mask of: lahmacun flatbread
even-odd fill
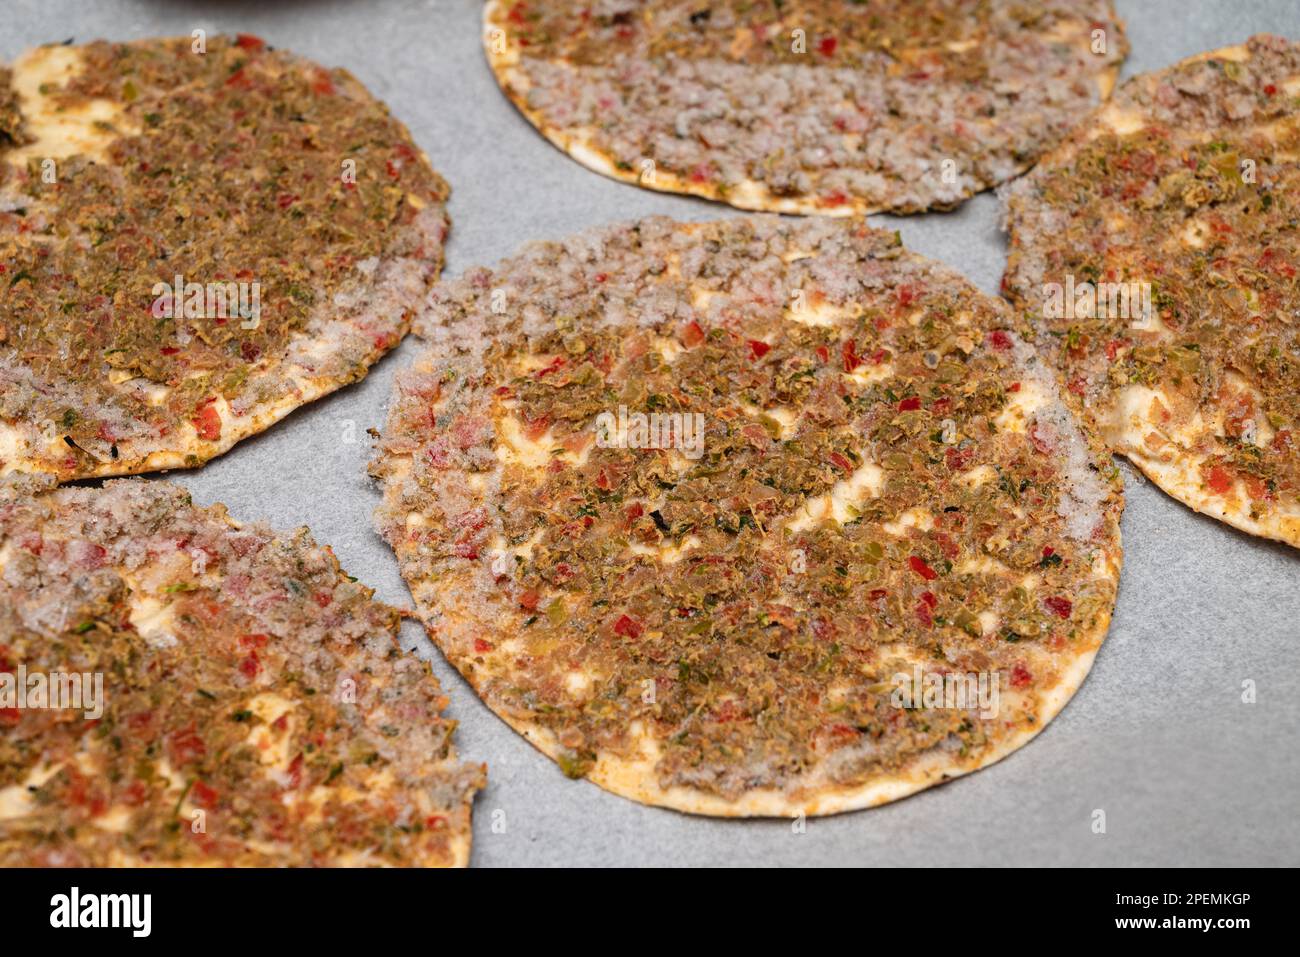
[[[754,218],[697,225],[654,218],[524,247],[517,257],[436,286],[421,328],[431,347],[400,379],[372,471],[384,485],[378,519],[432,638],[491,708],[570,774],[644,803],[719,816],[824,814],[883,803],[998,760],[1039,732],[1079,687],[1108,628],[1121,560],[1119,478],[1063,400],[1050,371],[1016,332],[1011,311],[947,268],[903,250],[896,235],[847,220]]]
[[[0,480],[0,864],[7,866],[257,866],[464,865],[469,861],[472,796],[485,784],[483,766],[460,763],[451,741],[455,723],[440,716],[447,703],[428,665],[401,651],[396,642],[399,613],[372,600],[372,592],[343,572],[329,548],[315,544],[305,527],[287,535],[233,521],[221,506],[195,507],[183,489],[161,481],[117,480],[101,488],[50,488],[50,476]]]
[[[39,47],[0,72],[0,471],[47,472],[65,479],[197,466],[277,421],[295,408],[357,379],[407,332],[411,314],[442,267],[448,190],[400,123],[346,71],[326,69],[245,35]]]
[[[1300,43],[1259,35],[1242,45],[1207,53],[1124,83],[1112,101],[1008,192],[1009,259],[1003,290],[1038,326],[1037,344],[1095,419],[1102,437],[1175,499],[1246,532],[1300,546],[1300,280],[1300,199]]]
[[[1110,0],[1055,0],[1034,4],[1010,0],[892,0],[762,3],[689,0],[489,0],[484,11],[484,45],[498,83],[527,119],[558,147],[597,173],[650,188],[705,197],[756,211],[837,215],[946,208],[1022,172],[1110,92],[1129,46]]]

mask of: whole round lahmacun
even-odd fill
[[[489,0],[484,13],[484,45],[500,86],[534,126],[556,145],[596,172],[645,187],[720,200],[744,209],[836,215],[948,208],[1023,171],[1108,95],[1128,48],[1111,0],[1054,0],[1044,3],[892,0],[765,3],[682,0],[615,0],[595,5],[586,1]]]
[[[403,128],[348,72],[323,68],[250,37],[194,37],[37,48],[0,73],[0,471],[49,472],[65,480],[199,465],[323,394],[356,380],[405,334],[411,313],[441,269],[448,189]]]
[[[1011,250],[1003,289],[1037,326],[1037,345],[1088,409],[1104,439],[1174,498],[1247,532],[1300,546],[1300,280],[1300,43],[1261,35],[1244,44],[1195,57],[1126,82],[1111,101],[1008,193]]]
[[[823,814],[882,803],[994,762],[1035,735],[1079,687],[1108,628],[1121,560],[1119,476],[1076,420],[1049,370],[1014,330],[1012,311],[947,268],[903,250],[896,236],[851,220],[755,218],[698,225],[655,218],[525,247],[515,258],[436,286],[421,332],[431,347],[399,381],[373,470],[384,486],[378,519],[433,639],[492,709],[571,774],[642,802],[717,816]]]
[[[119,480],[100,488],[49,488],[47,477],[0,480],[0,863],[6,866],[150,866],[465,865],[470,851],[470,804],[485,780],[482,766],[460,764],[451,741],[455,723],[440,716],[447,703],[427,665],[398,649],[398,612],[375,602],[303,528],[289,535],[232,521],[222,507],[196,508],[183,489],[161,481]]]

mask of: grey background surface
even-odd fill
[[[816,865],[1208,865],[1300,864],[1300,552],[1250,538],[1189,511],[1126,468],[1125,567],[1114,623],[1088,680],[1069,706],[1036,740],[993,767],[883,808],[811,821],[800,835],[785,821],[716,821],[642,806],[569,779],[482,705],[463,681],[410,625],[403,638],[429,658],[450,697],[462,756],[489,764],[489,786],[476,802],[475,865]],[[719,205],[644,191],[591,174],[546,143],[500,95],[479,48],[480,0],[262,0],[258,2],[173,2],[165,0],[6,0],[0,10],[0,61],[41,42],[213,32],[250,32],[316,60],[350,69],[405,122],[453,187],[447,276],[506,256],[527,240],[563,236],[584,227],[658,212],[685,219],[742,215]],[[411,603],[393,557],[373,530],[371,514],[380,496],[364,472],[371,450],[365,428],[382,426],[392,379],[421,349],[412,336],[359,384],[312,405],[198,471],[172,473],[201,503],[222,502],[240,519],[264,518],[281,529],[310,524],[318,540],[332,544],[344,567],[395,605]],[[1125,77],[1266,31],[1300,39],[1300,0],[1118,0],[1133,47]],[[908,246],[954,265],[995,294],[1006,255],[996,198],[984,193],[955,213],[874,221],[900,230]],[[1108,833],[1096,835],[1090,827],[1094,810],[1105,810]],[[1247,678],[1258,685],[1257,704],[1240,701]]]

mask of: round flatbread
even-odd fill
[[[1011,328],[1011,311],[947,268],[904,251],[896,235],[852,221],[757,218],[700,225],[653,219],[526,247],[518,257],[437,286],[424,334],[433,346],[400,381],[373,471],[385,488],[379,520],[431,636],[489,706],[570,774],[645,803],[720,816],[822,814],[879,804],[991,763],[1033,737],[1079,687],[1108,627],[1120,564],[1118,470],[1101,460],[1032,350]]]
[[[357,379],[407,332],[411,313],[441,269],[448,189],[397,121],[352,76],[267,47],[259,38],[189,38],[37,48],[0,73],[0,471],[50,472],[65,480],[199,465],[321,395]]]
[[[1111,91],[1128,46],[1110,0],[1054,0],[1048,3],[891,0],[765,3],[686,0],[622,0],[594,5],[586,1],[489,0],[484,13],[484,42],[493,71],[507,96],[550,141],[595,172],[657,190],[691,194],[753,210],[835,215],[948,208],[1021,172]]]
[[[1243,531],[1300,546],[1300,280],[1300,44],[1261,35],[1239,46],[1211,52],[1126,82],[1111,101],[1009,193],[1010,256],[1003,289],[1037,324],[1039,348],[1088,407],[1104,439],[1173,497]]]
[[[221,506],[195,507],[184,490],[168,483],[121,479],[99,488],[41,488],[48,478],[0,482],[0,863],[6,866],[134,866],[466,865],[470,853],[470,804],[485,780],[482,766],[460,764],[451,741],[455,723],[440,716],[447,703],[427,665],[397,646],[398,612],[371,600],[372,592],[344,573],[329,548],[316,545],[305,528],[288,535],[232,521]]]

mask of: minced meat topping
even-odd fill
[[[705,194],[754,208],[753,183],[770,199],[798,200],[800,211],[877,208],[904,211],[949,206],[1022,170],[1060,137],[1099,99],[1127,52],[1126,40],[1109,0],[1055,0],[1051,3],[878,0],[871,2],[704,2],[697,0],[536,2],[532,0],[501,0],[492,7],[490,24],[518,54],[518,67],[502,77],[508,91],[543,129],[582,134],[621,171],[645,179],[647,161]]]
[[[30,480],[0,487],[0,692],[0,814],[0,861],[4,866],[422,864],[453,863],[454,843],[468,840],[470,799],[483,782],[482,767],[458,764],[450,738],[455,724],[439,715],[446,703],[427,665],[400,651],[395,640],[399,613],[371,600],[371,592],[342,572],[330,549],[315,544],[305,529],[282,536],[261,525],[232,526],[221,507],[195,508],[184,490],[163,482],[114,481],[102,488],[41,489]],[[33,675],[52,683],[55,675],[100,676],[103,691],[95,714],[85,686],[79,708],[37,706]],[[28,694],[16,698],[21,675]]]
[[[56,471],[73,475],[118,459],[119,446],[139,454],[180,447],[185,423],[204,441],[220,440],[222,424],[211,404],[220,395],[238,416],[296,395],[295,377],[350,382],[404,334],[411,310],[441,267],[448,188],[414,147],[405,129],[344,70],[328,70],[268,47],[256,37],[212,37],[200,54],[190,38],[119,44],[98,42],[79,48],[83,67],[65,84],[40,90],[47,102],[63,109],[111,103],[114,119],[100,122],[109,140],[106,162],[79,154],[47,162],[30,155],[19,166],[2,160],[22,136],[22,116],[6,70],[0,78],[0,418],[64,438]],[[257,283],[260,316],[222,315],[186,316],[179,299],[160,309],[156,284],[172,286],[179,275],[186,284],[245,284],[247,306]]]
[[[1103,465],[1003,307],[948,270],[903,251],[896,236],[854,223],[756,219],[690,226],[654,219],[527,247],[517,258],[436,287],[424,331],[434,348],[402,378],[374,471],[388,483],[380,521],[434,637],[494,710],[552,733],[565,771],[585,775],[601,755],[638,756],[634,725],[656,742],[658,781],[734,798],[753,788],[853,787],[902,768],[925,753],[976,761],[1009,734],[1048,718],[1038,708],[1075,659],[1096,649],[1115,597],[1120,499],[1113,468]],[[891,704],[891,679],[918,662],[929,672],[998,675],[1004,702],[1001,716]],[[702,443],[688,448],[684,424],[665,447],[597,440],[600,419],[621,412],[702,417]]]
[[[1300,390],[1300,164],[1300,45],[1266,35],[1248,41],[1245,58],[1208,57],[1136,78],[1120,89],[1110,108],[1141,128],[1113,130],[1096,117],[1063,151],[1016,186],[1008,201],[1012,246],[1004,288],[1046,333],[1039,341],[1069,384],[1103,420],[1128,414],[1116,405],[1121,393],[1137,385],[1158,393],[1154,431],[1143,438],[1144,452],[1157,457],[1183,442],[1200,463],[1197,481],[1214,496],[1235,495],[1242,488],[1256,517],[1277,509],[1294,514],[1300,506],[1300,438],[1297,400]],[[1100,290],[1097,308],[1049,311],[1044,289],[1067,282]],[[1147,286],[1151,317],[1112,307],[1106,284]],[[1198,437],[1186,438],[1199,424],[1208,428]]]

